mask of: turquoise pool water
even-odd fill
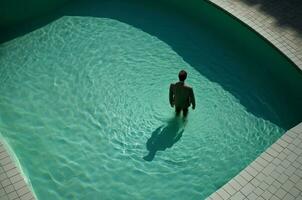
[[[234,176],[284,133],[285,129],[299,120],[300,114],[295,106],[300,97],[294,96],[283,96],[295,88],[270,70],[265,65],[292,67],[286,60],[264,44],[258,52],[270,50],[265,57],[278,56],[268,61],[248,48],[242,50],[239,45],[214,34],[204,24],[200,28],[180,17],[168,15],[146,9],[141,11],[146,29],[133,26],[120,19],[114,18],[83,16],[65,16],[35,31],[0,45],[1,80],[0,89],[0,131],[12,147],[31,182],[38,198],[45,200],[62,199],[66,200],[75,199],[87,200],[100,199],[203,199],[219,188]],[[188,84],[194,88],[197,105],[194,111],[190,110],[188,120],[184,123],[182,118],[175,118],[173,109],[169,107],[168,98],[169,83],[177,81],[177,74],[180,69],[185,69],[188,73]],[[158,145],[148,145],[149,149],[158,150],[153,160],[149,162],[142,158],[148,154],[147,143],[150,139]],[[147,32],[149,26],[161,33],[155,36]],[[290,70],[282,75],[292,74],[292,79],[299,76]],[[174,43],[168,43],[160,37],[164,35]],[[148,13],[154,17],[155,21],[148,21]],[[280,84],[289,89],[285,91],[280,89]],[[105,5],[102,12],[109,12]],[[130,12],[131,7],[122,7]]]

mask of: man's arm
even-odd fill
[[[191,88],[190,93],[190,101],[192,104],[192,109],[195,109],[195,98],[193,90],[193,88]]]
[[[174,94],[173,90],[174,88],[174,84],[170,84],[169,93],[169,101],[171,106],[173,107],[174,105]]]

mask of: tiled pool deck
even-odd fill
[[[302,122],[300,124],[286,132],[282,137],[264,152],[254,161],[236,176],[221,188],[206,199],[208,200],[222,200],[226,199],[239,200],[247,199],[254,200],[258,199],[287,200],[302,200]],[[261,5],[250,6],[243,0],[208,0],[240,20],[253,29],[269,41],[283,53],[302,70],[302,36],[299,31],[289,26],[280,26],[274,17],[261,10]],[[299,7],[290,9],[286,14],[292,20],[302,20],[298,16],[302,9],[302,3]],[[271,2],[272,8],[278,10],[278,1],[273,1],[269,0],[266,2]]]
[[[0,195],[0,200],[34,200],[36,199],[33,194],[29,187],[31,186],[26,182],[26,181],[19,168],[11,155],[8,151],[8,149],[4,143],[0,140]]]

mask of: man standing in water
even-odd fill
[[[186,79],[187,75],[186,71],[182,70],[181,70],[178,75],[179,79],[179,82],[170,85],[169,94],[169,100],[171,107],[175,107],[175,111],[177,116],[179,115],[182,110],[183,112],[183,116],[186,117],[188,113],[188,108],[192,103],[192,108],[194,111],[195,107],[195,99],[193,91],[193,89],[185,84],[184,82]]]

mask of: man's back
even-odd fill
[[[170,99],[170,103],[173,103],[176,107],[183,108],[188,108],[192,102],[192,104],[194,109],[195,105],[195,100],[193,90],[192,88],[184,84],[184,82],[180,81],[178,82],[170,85],[170,96],[169,94]]]

